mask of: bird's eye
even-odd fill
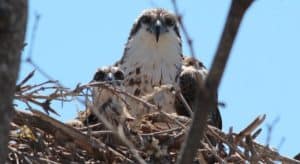
[[[198,61],[199,68],[200,67],[204,67],[204,64],[202,62]]]
[[[116,80],[124,80],[124,73],[121,71],[119,70],[115,72],[114,75]]]
[[[151,18],[150,16],[143,16],[141,19],[142,23],[145,24],[150,24],[152,19]]]
[[[93,79],[95,81],[104,81],[105,80],[106,74],[103,70],[100,70],[96,72]]]
[[[166,17],[165,20],[165,24],[168,26],[173,26],[175,23],[174,19],[173,19],[170,17]]]

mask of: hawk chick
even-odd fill
[[[208,73],[207,70],[202,63],[198,60],[192,57],[184,57],[182,68],[182,70],[179,77],[179,83],[182,94],[190,106],[192,105],[194,101],[198,101],[195,90],[196,88],[195,86],[200,84],[204,86],[205,78],[206,78]],[[220,129],[222,129],[222,122],[221,115],[217,106],[215,109],[211,109],[211,111],[208,117],[208,123]],[[177,113],[181,115],[190,116],[188,111],[185,108],[182,102],[180,101],[176,101],[175,104]],[[200,75],[200,79],[196,78],[195,75],[196,74]],[[217,104],[217,95],[215,95],[215,101]]]
[[[118,125],[126,120],[130,120],[134,118],[129,114],[129,113],[124,102],[124,98],[120,95],[116,95],[113,91],[105,87],[104,87],[98,86],[100,87],[94,87],[93,90],[93,107],[97,110],[98,110],[100,114],[104,115],[107,120],[109,120],[112,125]],[[124,74],[122,70],[121,70],[117,67],[111,66],[113,67],[106,67],[98,69],[94,76],[93,81],[98,82],[105,82],[105,83],[122,90],[124,89],[123,86],[122,81],[124,78]]]

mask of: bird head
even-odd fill
[[[93,81],[102,82],[107,82],[113,85],[119,85],[120,81],[124,80],[124,74],[122,70],[117,67],[105,67],[98,69],[95,74],[93,78]]]
[[[131,37],[135,35],[138,31],[143,30],[151,34],[155,37],[155,41],[158,42],[161,36],[169,34],[174,34],[178,37],[180,38],[178,23],[178,19],[177,19],[176,15],[164,9],[158,8],[154,8],[152,9],[148,9],[144,10],[140,16],[137,19],[131,31],[130,36]]]

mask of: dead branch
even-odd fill
[[[197,102],[191,107],[195,109],[192,125],[189,130],[189,132],[182,149],[178,161],[179,164],[192,163],[197,150],[200,146],[200,141],[203,137],[206,127],[207,122],[206,122],[209,110],[214,108],[214,104],[216,104],[213,99],[213,95],[217,92],[227,62],[229,57],[230,51],[233,45],[234,40],[239,28],[239,26],[246,11],[253,1],[254,0],[244,0],[246,1],[233,0],[230,9],[219,45],[205,84],[205,86],[199,86],[199,91],[197,91],[197,95],[201,101]]]
[[[263,121],[265,120],[266,116],[267,115],[263,115],[256,118],[256,119],[245,128],[237,135],[235,139],[235,143],[237,143],[245,137],[250,136],[253,131],[259,126],[260,126]],[[254,136],[256,136],[255,134]]]

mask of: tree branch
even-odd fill
[[[0,109],[1,113],[0,118],[0,163],[5,163],[8,151],[7,144],[8,144],[9,124],[11,120],[12,116],[12,103],[13,97],[15,90],[15,86],[18,74],[20,61],[20,55],[24,45],[24,41],[26,28],[27,18],[27,0],[11,0],[9,1],[0,1]]]
[[[207,119],[210,109],[212,109],[216,106],[217,102],[214,102],[214,96],[217,91],[228,60],[231,49],[242,19],[246,11],[253,1],[254,0],[232,0],[231,6],[226,22],[221,39],[210,70],[208,76],[206,80],[205,86],[202,86],[199,82],[196,96],[200,99],[191,106],[195,111],[192,123],[187,136],[184,143],[177,163],[181,164],[192,163],[192,162],[197,151],[201,144],[200,142],[204,135],[205,130],[207,126]]]

